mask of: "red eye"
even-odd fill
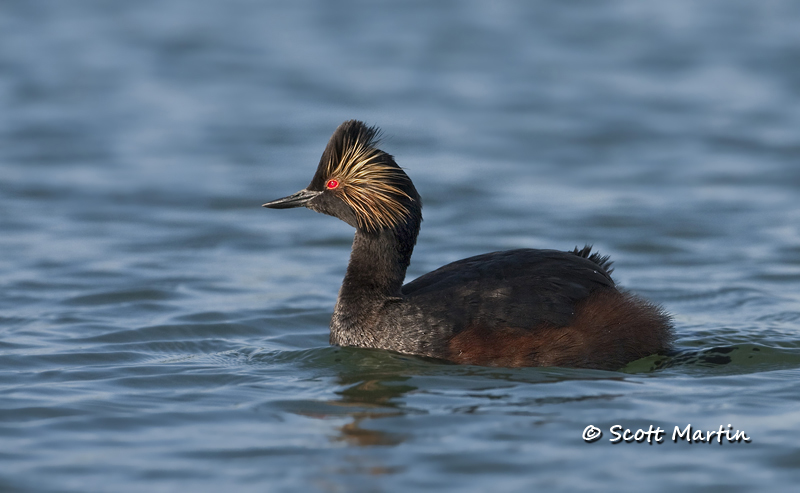
[[[334,189],[338,187],[339,186],[339,182],[336,180],[332,179],[328,181],[327,180],[326,187],[329,189]]]

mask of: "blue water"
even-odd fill
[[[793,1],[416,2],[184,0],[126,2],[10,0],[0,3],[0,491],[96,492],[237,491],[535,491],[792,491],[800,478],[800,140],[800,3]],[[665,306],[676,317],[676,355],[635,362],[620,372],[549,368],[497,369],[452,365],[379,351],[329,347],[327,325],[349,255],[352,231],[345,223],[306,210],[266,211],[259,204],[305,187],[330,134],[341,121],[354,117],[382,126],[385,147],[407,171],[423,196],[425,221],[408,275],[412,278],[467,255],[519,247],[571,249],[589,242],[615,260],[617,283]],[[750,443],[672,443],[672,430],[689,424],[705,432],[729,425],[750,437]],[[665,429],[663,444],[610,443],[612,426]],[[580,435],[589,424],[604,430],[601,440],[585,444]]]

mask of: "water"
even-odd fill
[[[800,366],[800,6],[791,0],[690,2],[422,2],[226,1],[52,2],[20,0],[0,4],[0,480],[0,491],[405,491],[416,488],[468,491],[592,490],[714,491],[793,490],[799,478]],[[259,204],[305,187],[333,128],[351,117],[384,127],[384,146],[406,168],[424,199],[424,224],[409,273],[410,278],[471,254],[518,247],[569,248],[589,242],[614,257],[618,283],[664,305],[676,318],[678,352],[671,358],[636,362],[620,372],[463,367],[382,352],[328,347],[327,325],[349,254],[352,231],[342,222],[304,210],[264,211]],[[751,437],[751,443],[672,443],[673,427],[713,430],[729,424]],[[664,444],[610,444],[615,424],[634,430],[652,425],[666,430]],[[580,435],[589,424],[603,429],[603,439],[587,445]]]

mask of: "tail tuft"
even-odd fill
[[[610,255],[602,255],[598,252],[592,253],[592,245],[587,244],[581,249],[575,248],[573,251],[569,252],[580,257],[586,258],[601,267],[609,276],[614,270],[612,266],[613,262],[610,259]]]

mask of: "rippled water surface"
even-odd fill
[[[706,491],[792,490],[800,479],[800,377],[800,4],[794,1],[494,2],[150,1],[127,2],[10,0],[0,8],[0,491],[407,491],[417,488],[457,491],[603,490]],[[409,274],[410,278],[467,255],[518,247],[570,249],[589,242],[615,260],[617,282],[665,306],[676,317],[676,354],[635,362],[619,372],[548,368],[505,369],[458,366],[380,351],[329,347],[327,326],[347,261],[353,231],[343,222],[305,210],[265,211],[260,204],[306,186],[330,134],[341,121],[355,117],[384,128],[384,145],[412,177],[425,201],[425,221]],[[705,432],[729,425],[746,433],[751,443],[672,443],[672,430],[689,424]],[[663,443],[610,443],[612,426],[667,429]],[[604,430],[601,440],[585,444],[580,435],[589,424]]]

